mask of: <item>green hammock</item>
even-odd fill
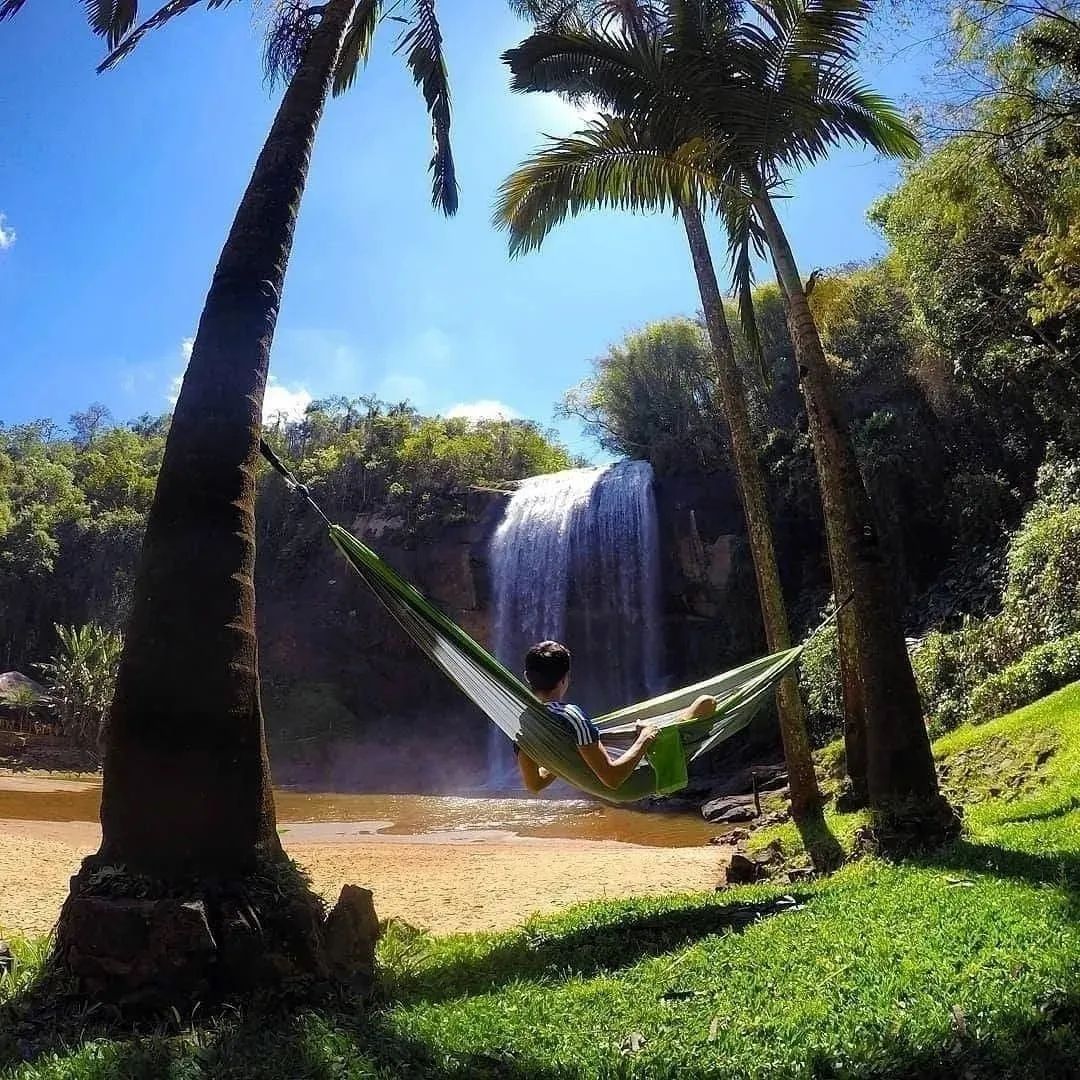
[[[264,443],[263,454],[292,487],[300,492],[328,526],[330,539],[417,645],[519,748],[537,763],[587,793],[614,802],[629,802],[682,789],[687,784],[687,764],[746,727],[758,710],[769,701],[776,685],[797,661],[805,645],[778,652],[690,686],[608,714],[595,720],[606,746],[621,750],[633,745],[636,723],[646,721],[662,729],[648,756],[616,790],[606,788],[581,757],[569,733],[520,680],[361,541],[328,520],[306,490]],[[714,715],[689,721],[680,718],[697,697],[706,693],[718,699]]]

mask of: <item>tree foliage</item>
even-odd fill
[[[45,677],[50,700],[59,720],[62,732],[75,740],[92,753],[98,748],[115,686],[123,642],[120,634],[92,623],[79,626],[54,626],[59,648],[49,661],[39,665]]]
[[[710,352],[700,325],[685,318],[655,323],[627,337],[594,362],[594,375],[566,393],[561,408],[562,414],[578,418],[603,449],[616,455],[648,458],[659,472],[713,471],[729,459],[722,415],[709,378]]]
[[[98,423],[91,440],[77,418],[66,432],[47,421],[0,428],[0,623],[0,662],[4,668],[30,664],[52,649],[53,625],[92,624],[113,630],[122,623],[130,595],[137,556],[162,457],[169,418],[142,418],[129,424]],[[277,423],[266,435],[331,512],[347,523],[358,513],[378,511],[401,517],[407,529],[422,531],[464,514],[462,494],[470,485],[495,485],[572,465],[571,456],[546,433],[528,421],[480,421],[420,416],[408,403],[388,404],[369,398],[314,401],[300,421]],[[287,532],[290,509],[278,479],[267,471],[261,490],[259,511],[265,537]]]

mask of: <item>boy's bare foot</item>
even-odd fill
[[[717,706],[716,698],[710,695],[704,695],[696,699],[686,715],[690,719],[703,719],[713,715],[715,713]]]

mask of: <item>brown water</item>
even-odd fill
[[[278,790],[275,796],[281,832],[305,839],[406,836],[435,841],[456,841],[517,836],[615,841],[648,846],[685,847],[702,845],[721,830],[689,812],[639,811],[582,800],[320,793]],[[0,776],[0,820],[98,821],[101,782],[91,779],[74,781],[16,776]]]

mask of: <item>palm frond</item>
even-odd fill
[[[603,116],[584,130],[565,138],[552,139],[522,164],[500,187],[493,216],[493,225],[510,233],[510,251],[515,255],[538,248],[550,231],[562,221],[590,209],[610,208],[642,212],[674,209],[682,203],[702,204],[716,196],[718,184],[708,164],[709,148],[700,140],[692,140],[666,154],[623,119]]]
[[[132,51],[146,34],[159,28],[203,1],[201,0],[169,0],[154,15],[122,37],[96,70],[100,73],[112,68]],[[205,0],[208,10],[227,6],[234,0]]]
[[[668,17],[665,30],[673,46],[682,51],[704,55],[709,54],[717,44],[724,43],[739,22],[743,5],[739,0],[667,0]]]
[[[765,62],[764,79],[767,86],[778,89],[807,66],[840,61],[853,62],[870,12],[870,0],[753,0],[751,6],[760,18],[761,26],[747,25],[744,32],[758,47],[760,57]]]
[[[771,115],[768,130],[761,131],[760,158],[794,167],[802,167],[823,159],[836,144],[843,142],[866,145],[886,156],[911,159],[917,156],[920,148],[917,136],[894,105],[862,84],[855,72],[849,68],[838,67],[820,74],[813,87],[805,92],[788,91],[771,99]]]
[[[893,157],[913,159],[921,152],[918,136],[896,106],[888,99],[864,86],[853,73],[826,73],[818,85],[814,103],[820,110],[824,121],[829,124],[837,136],[847,141],[865,143],[880,153]]]
[[[131,28],[134,24],[137,16],[138,0],[84,0],[87,20],[94,33],[105,38],[109,47],[114,47]]]
[[[411,14],[408,27],[399,40],[396,51],[404,52],[415,83],[420,87],[431,119],[434,149],[429,168],[432,175],[432,202],[448,215],[454,214],[458,206],[458,192],[450,139],[451,115],[450,87],[442,47],[442,36],[435,8],[435,0],[411,0]]]
[[[533,22],[539,29],[554,30],[582,26],[608,30],[620,28],[635,33],[655,32],[667,21],[668,13],[663,0],[509,0],[509,6],[514,13]]]
[[[513,13],[522,18],[530,21],[538,27],[552,29],[564,26],[570,23],[578,23],[582,21],[579,12],[580,0],[508,0],[508,5]]]
[[[753,255],[762,256],[765,251],[764,239],[755,218],[749,193],[741,190],[729,190],[726,198],[717,206],[728,238],[728,246],[733,276],[733,286],[743,337],[751,357],[759,366],[763,385],[768,386],[771,380],[765,366],[761,340],[753,300]]]
[[[0,3],[0,21],[3,21],[16,15],[27,0],[3,0]]]
[[[359,71],[367,62],[376,29],[381,13],[383,0],[360,0],[353,12],[342,43],[334,73],[332,91],[335,97],[342,94],[352,86]]]
[[[319,23],[322,9],[311,5],[307,0],[275,0],[273,13],[264,39],[263,60],[266,78],[271,84],[288,81],[297,70],[307,50],[312,35]]]
[[[634,39],[625,33],[582,28],[557,31],[537,31],[501,57],[511,71],[511,89],[516,92],[555,92],[573,101],[592,99],[602,110],[625,116],[647,114],[662,101],[664,86],[663,60],[657,40]]]

